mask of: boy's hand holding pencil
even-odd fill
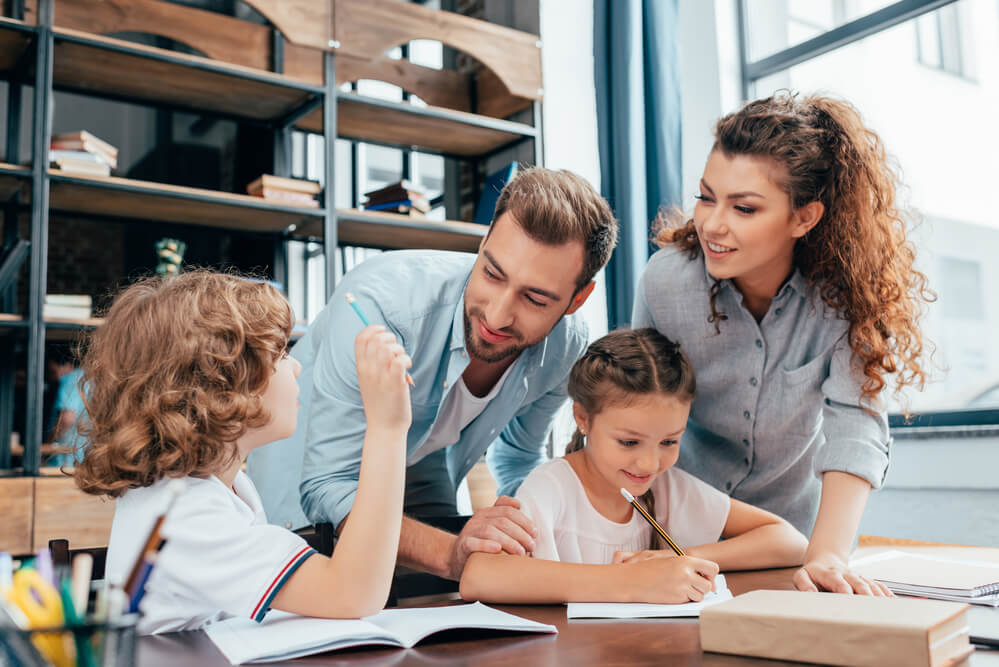
[[[406,371],[413,363],[394,335],[381,325],[369,325],[356,337],[355,346],[359,387],[368,425],[381,428],[406,431],[411,423],[410,394]]]

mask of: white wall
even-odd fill
[[[601,185],[597,132],[593,51],[593,3],[588,1],[540,0],[543,81],[545,93],[542,107],[545,167],[570,170],[584,177],[599,191]],[[603,272],[597,278],[597,287],[581,311],[589,324],[591,339],[607,333],[607,311]]]

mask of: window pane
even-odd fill
[[[859,18],[892,4],[898,0],[743,0],[748,39],[748,52],[750,61],[758,60],[817,36],[841,25]]]
[[[999,81],[984,76],[978,83],[920,64],[917,33],[922,19],[912,20],[754,83],[753,97],[764,97],[783,87],[805,93],[820,91],[850,100],[860,111],[867,122],[881,137],[889,153],[896,156],[905,186],[899,193],[901,202],[909,205],[919,219],[909,236],[917,246],[917,262],[939,299],[928,306],[923,325],[925,335],[937,345],[930,368],[934,380],[923,393],[909,392],[913,410],[940,410],[974,406],[999,408],[999,346],[992,344],[999,324],[999,216],[994,201],[994,157],[999,151]],[[963,0],[937,11],[956,11],[971,26],[983,26],[977,40],[962,40],[976,62],[999,62],[999,5],[992,0]]]

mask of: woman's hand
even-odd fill
[[[894,597],[893,593],[881,583],[856,574],[850,571],[846,562],[840,557],[831,553],[822,553],[806,560],[805,565],[795,573],[793,580],[795,587],[802,591],[826,591],[839,593],[867,595],[882,597]]]

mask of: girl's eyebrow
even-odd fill
[[[646,433],[638,431],[633,430],[628,428],[618,428],[618,433],[626,435],[631,435],[645,437]],[[666,434],[667,438],[671,437],[675,437],[681,435],[685,431],[685,427],[679,430],[672,433]]]

